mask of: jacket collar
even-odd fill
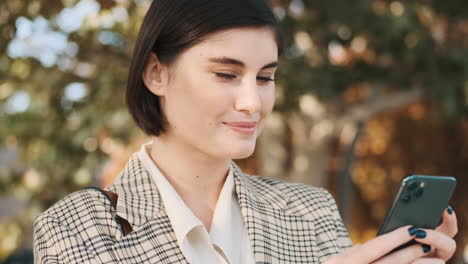
[[[137,153],[133,153],[124,169],[118,176],[112,185],[106,188],[118,194],[118,198],[116,208],[117,215],[127,220],[133,228],[135,230],[150,219],[158,215],[165,214],[164,206],[159,192],[150,175],[138,157]],[[283,210],[286,206],[288,202],[288,198],[284,193],[268,184],[257,180],[255,176],[246,174],[232,161],[235,188],[244,219],[245,221],[245,210],[259,207]]]
[[[288,187],[280,182],[246,174],[233,162],[232,164],[235,188],[242,216],[252,247],[256,263],[277,263],[281,262],[296,263],[318,263],[317,252],[312,250],[318,246],[314,222],[300,215],[283,190]],[[117,235],[112,253],[118,260],[138,258],[141,253],[141,245],[134,242],[141,238],[150,239],[146,242],[151,244],[151,248],[166,248],[171,251],[171,256],[163,254],[154,256],[154,250],[143,253],[150,255],[158,263],[188,263],[178,245],[175,234],[172,229],[160,195],[151,177],[136,154],[133,154],[125,168],[113,184],[106,188],[118,194],[117,206],[116,210],[118,215],[129,222],[134,231],[126,236]],[[320,235],[327,239],[335,235],[330,232],[326,232]],[[294,250],[288,253],[285,248]],[[291,252],[295,252],[293,256]]]

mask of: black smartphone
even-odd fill
[[[452,177],[417,175],[413,175],[404,178],[401,182],[399,190],[377,234],[378,235],[384,234],[392,231],[402,226],[411,225],[417,228],[435,229],[440,223],[443,212],[447,207],[448,203],[456,185],[456,179]]]

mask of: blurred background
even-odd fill
[[[460,231],[457,237],[457,253],[450,263],[468,263],[467,232],[468,140],[468,3],[464,0],[433,1],[429,0],[398,1],[366,0],[344,1],[270,0],[271,6],[283,26],[288,43],[277,77],[277,99],[275,108],[252,156],[237,163],[247,172],[274,178],[325,187],[334,195],[354,244],[374,237],[400,181],[405,175],[418,174],[453,176],[458,179],[458,185],[451,202],[458,217]],[[32,263],[32,222],[39,213],[67,194],[86,186],[107,186],[125,164],[129,155],[147,140],[130,118],[124,103],[124,90],[132,49],[143,17],[151,0],[0,0],[0,263]]]

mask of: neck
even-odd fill
[[[166,140],[162,137],[153,137],[150,155],[152,159],[183,200],[191,207],[193,206],[208,205],[214,209],[219,195],[224,184],[229,169],[230,163],[230,159],[215,159],[190,146],[184,145],[183,146],[174,141]]]

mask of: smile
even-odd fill
[[[255,132],[256,128],[256,123],[258,122],[226,122],[222,123],[224,124],[233,130],[242,134],[249,135],[253,134]]]

